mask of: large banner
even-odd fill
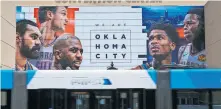
[[[167,64],[171,65],[176,64],[186,65],[198,68],[206,68],[205,43],[204,18],[204,6],[138,6],[113,6],[91,7],[54,6],[40,6],[36,7],[22,6],[17,6],[16,13],[16,70],[108,70],[132,70],[157,69],[161,66]]]

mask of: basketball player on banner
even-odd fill
[[[177,34],[176,28],[169,24],[159,23],[160,24],[156,24],[152,25],[148,34],[149,41],[148,46],[150,54],[153,58],[153,60],[151,64],[149,65],[148,63],[137,66],[136,67],[131,69],[132,70],[156,69],[160,69],[162,66],[163,65],[167,65],[176,64],[172,62],[172,51],[174,51],[178,43],[178,38],[179,40],[178,32]]]
[[[53,47],[53,61],[52,70],[79,70],[80,66],[82,62],[83,56],[82,57],[83,52],[82,45],[80,39],[78,37],[74,36],[71,34],[63,34],[57,39]]]
[[[205,62],[206,61],[205,46],[205,40],[204,21],[204,10],[200,8],[196,8],[188,11],[187,15],[185,16],[184,23],[184,36],[186,39],[188,43],[189,44],[180,47],[178,54],[178,58],[179,64],[181,64],[191,66],[197,68],[206,68],[207,66]]]
[[[42,46],[40,50],[40,57],[37,59],[30,59],[30,62],[34,65],[40,70],[47,70],[51,69],[53,60],[53,47],[54,43],[60,35],[64,33],[65,29],[65,25],[66,26],[68,22],[67,13],[67,7],[63,6],[40,6],[39,9],[38,13],[38,17],[40,24],[40,30],[42,34],[41,40]]]
[[[33,70],[37,70],[37,68],[28,61],[28,57],[30,59],[37,59],[39,56],[40,49],[41,45],[39,37],[41,37],[41,34],[36,23],[32,21],[28,20],[21,20],[17,22],[16,23],[16,63],[15,70],[20,71]]]

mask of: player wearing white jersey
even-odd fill
[[[62,33],[65,31],[65,27],[68,22],[67,15],[67,7],[63,6],[42,6],[40,7],[39,8],[39,14],[38,12],[39,19],[40,25],[41,23],[40,30],[42,34],[41,41],[41,42],[43,46],[41,47],[40,52],[40,57],[37,59],[31,59],[30,62],[35,65],[38,69],[45,70],[51,69],[53,60],[53,47],[54,43],[60,35]]]
[[[191,51],[192,43],[191,43],[187,44],[188,45],[182,47],[181,49],[180,47],[180,51],[182,51],[180,59],[180,64],[193,66],[194,67],[201,68],[205,68],[206,66],[205,60],[206,62],[205,50],[203,50],[195,54],[191,54]]]
[[[185,16],[184,23],[184,36],[186,39],[188,43],[189,44],[180,47],[178,54],[178,60],[180,64],[189,65],[193,67],[201,68],[205,68],[207,66],[205,62],[206,61],[205,46],[205,39],[204,20],[204,13],[203,9],[199,8],[195,8],[188,11],[187,15]]]
[[[29,62],[33,64],[35,66],[40,70],[49,70],[51,68],[53,60],[53,45],[46,47],[42,46],[40,50],[39,57],[40,58],[34,59],[29,59]],[[52,44],[54,44],[53,42]]]

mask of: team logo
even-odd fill
[[[112,83],[109,79],[105,78],[104,79],[100,78],[98,78],[92,79],[94,78],[90,79],[86,78],[87,79],[75,79],[71,81],[71,85],[76,85],[74,86],[79,85],[112,85]]]
[[[188,55],[188,53],[186,52],[184,52],[183,55],[184,56]]]
[[[206,55],[204,54],[202,54],[198,56],[198,60],[204,62],[206,61]]]

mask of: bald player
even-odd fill
[[[178,34],[176,30],[172,25],[168,24],[158,23],[159,24],[152,25],[152,26],[149,33],[148,32],[149,41],[148,46],[150,54],[153,58],[151,65],[146,64],[140,65],[134,68],[131,69],[133,70],[152,69],[159,69],[163,66],[161,65],[169,65],[174,64],[172,61],[172,51],[175,50],[176,47],[178,42]]]
[[[79,70],[79,68],[81,64],[83,57],[82,55],[83,53],[82,45],[79,38],[70,34],[63,34],[63,35],[59,37],[57,41],[55,43],[53,47],[53,52],[54,60],[52,68],[54,70]]]
[[[194,67],[200,68],[204,68],[207,66],[205,62],[206,61],[205,48],[205,39],[204,20],[204,10],[201,8],[194,8],[190,10],[189,10],[184,20],[184,36],[186,39],[188,43],[189,44],[180,47],[178,54],[178,58],[179,64],[188,65]]]
[[[67,8],[69,7],[63,6],[40,6],[39,8],[38,17],[40,24],[40,30],[42,34],[41,41],[42,45],[43,45],[40,50],[40,55],[38,59],[32,59],[29,61],[39,69],[42,70],[46,70],[51,69],[53,60],[53,47],[54,43],[60,35],[61,34],[63,34],[65,30],[65,26],[66,26],[68,22],[67,15]]]

